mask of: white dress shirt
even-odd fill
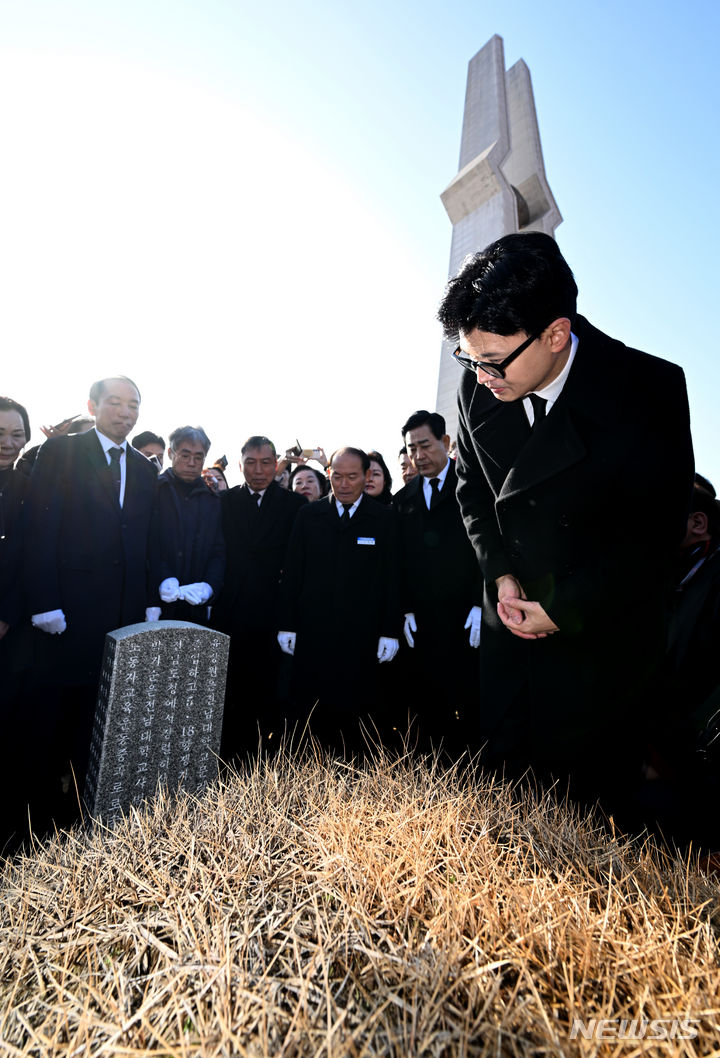
[[[121,477],[120,484],[119,503],[122,508],[124,500],[126,481],[127,445],[126,440],[119,444],[104,435],[95,427],[95,431],[105,454],[108,466],[109,467],[111,463],[111,457],[108,452],[112,448],[121,448],[123,452],[120,462],[120,473]]]
[[[423,492],[427,508],[430,509],[432,495],[431,478],[423,477]],[[438,492],[442,491],[448,471],[450,463],[449,456],[443,470],[437,475],[432,476],[438,478]]]
[[[571,331],[571,349],[566,363],[561,372],[555,380],[542,389],[534,391],[538,396],[547,401],[545,412],[547,416],[558,398],[568,377],[578,346],[578,339]],[[531,427],[534,423],[534,411],[531,400],[526,396],[523,400],[523,405]]]
[[[360,503],[363,497],[363,493],[353,504],[349,509],[349,517],[352,518]],[[337,510],[339,515],[342,516],[344,512],[343,503],[335,498],[335,502]]]

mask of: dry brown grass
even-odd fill
[[[4,864],[0,918],[0,1053],[4,1055],[330,1056],[393,1055],[707,1055],[720,1053],[717,884],[691,865],[607,834],[595,823],[554,804],[434,763],[381,757],[363,767],[286,754],[216,784],[202,800],[161,798],[111,831],[73,832]],[[661,1043],[570,1040],[574,1017],[699,1018],[697,1039]]]

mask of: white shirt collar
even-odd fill
[[[430,482],[434,477],[438,477],[438,491],[442,491],[450,465],[450,459],[449,456],[444,468],[439,474],[428,477],[423,477],[423,491],[426,502],[429,506],[432,489]]]
[[[352,517],[357,509],[363,497],[363,493],[353,504],[349,509],[349,517]],[[333,497],[335,501],[337,511],[340,516],[344,513],[343,506],[342,502]]]
[[[546,386],[533,392],[547,401],[546,414],[550,412],[553,405],[558,398],[566,382],[578,348],[578,339],[571,331],[571,347],[568,359],[558,377]],[[534,417],[531,400],[527,395],[523,400],[524,407],[532,425]]]
[[[96,426],[94,428],[97,436],[102,446],[104,453],[107,454],[111,448],[122,448],[124,452],[127,446],[127,442],[126,438],[123,442],[118,443],[109,438],[98,430]]]

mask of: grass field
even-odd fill
[[[434,761],[379,756],[361,767],[328,760],[318,753],[261,762],[212,786],[202,799],[160,797],[141,812],[134,812],[113,830],[73,831],[3,864],[0,918],[0,1055],[328,1056],[603,1055],[720,1055],[719,885],[689,860],[674,859],[648,843],[633,842],[551,800],[478,779],[471,768],[444,770]]]

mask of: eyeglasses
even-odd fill
[[[474,360],[462,354],[460,347],[456,348],[453,353],[454,360],[465,368],[475,373],[479,369],[495,378],[504,379],[506,375],[506,368],[535,341],[540,337],[544,329],[528,338],[502,361],[493,363]]]

